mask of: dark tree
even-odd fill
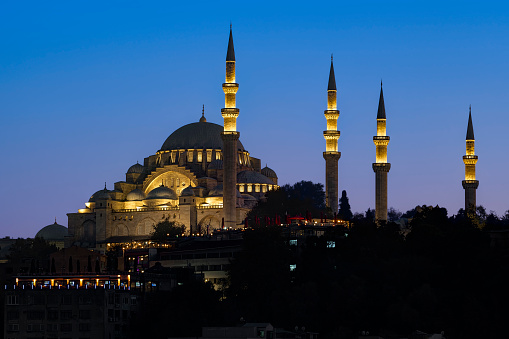
[[[346,190],[344,190],[343,189],[341,198],[339,200],[339,210],[338,215],[340,219],[349,221],[351,220],[353,216],[347,195]]]
[[[388,210],[388,220],[393,222],[399,220],[402,216],[403,215],[400,211],[395,209],[396,208],[390,207]]]
[[[170,221],[167,217],[166,219],[154,225],[154,231],[152,234],[151,239],[158,242],[163,243],[167,242],[179,236],[185,232],[185,226],[174,221]]]

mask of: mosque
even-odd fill
[[[160,149],[152,155],[145,158],[143,164],[137,163],[128,168],[125,174],[125,181],[117,181],[112,190],[106,187],[92,194],[84,208],[75,213],[68,213],[68,234],[65,246],[76,246],[101,249],[108,243],[121,243],[136,240],[147,239],[153,231],[153,226],[159,222],[166,219],[185,225],[185,232],[189,235],[200,235],[209,234],[219,228],[241,228],[247,214],[267,192],[278,188],[278,178],[275,171],[267,167],[261,168],[261,160],[250,155],[239,139],[239,134],[236,130],[236,121],[239,111],[235,106],[235,94],[239,86],[235,82],[235,58],[232,33],[230,29],[226,66],[226,81],[223,85],[225,96],[225,106],[222,110],[224,126],[208,122],[202,108],[201,117],[197,113],[197,121],[178,128],[164,141]]]

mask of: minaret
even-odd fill
[[[380,94],[377,117],[377,135],[373,137],[374,144],[376,145],[376,162],[371,165],[375,173],[375,218],[377,222],[387,220],[387,175],[391,167],[391,164],[387,162],[387,147],[391,137],[386,136],[386,117],[382,85],[381,81],[381,87]]]
[[[479,157],[475,155],[475,141],[470,106],[469,113],[469,117],[466,138],[466,155],[462,157],[465,165],[465,180],[462,181],[462,184],[465,191],[465,212],[475,212],[476,204],[476,189],[478,188],[479,182],[476,178],[475,173],[475,167]]]
[[[338,213],[338,161],[342,155],[338,150],[338,140],[340,136],[340,133],[337,129],[337,120],[339,116],[339,110],[337,110],[337,92],[333,64],[333,59],[331,55],[331,62],[327,94],[328,92],[327,110],[323,111],[327,122],[327,130],[323,132],[324,137],[326,141],[326,151],[322,153],[325,160],[326,174],[325,182],[326,190],[326,206],[331,208],[333,214]]]
[[[237,223],[236,216],[236,187],[237,165],[237,154],[238,150],[237,143],[240,133],[236,131],[236,120],[239,114],[239,110],[236,106],[236,95],[239,86],[235,81],[235,57],[232,32],[232,28],[230,24],[230,32],[226,60],[226,79],[222,86],[225,96],[225,108],[221,109],[222,116],[224,119],[224,131],[220,134],[223,141],[223,168],[224,172],[223,177],[223,205],[225,225],[226,228],[235,228]]]

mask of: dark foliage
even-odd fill
[[[321,338],[354,338],[363,330],[383,336],[408,337],[415,329],[431,333],[445,332],[447,338],[498,338],[506,336],[505,321],[509,314],[506,304],[509,299],[509,277],[508,252],[491,249],[487,231],[488,225],[509,228],[503,220],[490,213],[479,213],[474,217],[462,214],[449,218],[444,208],[422,206],[406,213],[412,220],[410,224],[411,232],[404,238],[397,224],[389,222],[377,227],[369,211],[365,217],[354,215],[352,229],[336,228],[320,237],[308,237],[297,246],[291,246],[279,228],[260,228],[247,232],[244,250],[232,263],[229,273],[229,286],[226,290],[226,303],[231,318],[243,316],[247,321],[268,321],[278,326],[290,329],[297,325],[320,333]],[[289,264],[296,264],[296,269],[290,273]]]
[[[185,226],[174,221],[170,221],[167,217],[166,219],[154,225],[154,231],[151,237],[151,239],[157,242],[161,243],[165,243],[179,236],[185,232]]]
[[[343,189],[341,198],[339,200],[339,207],[338,216],[340,219],[350,221],[353,217],[353,216],[347,195],[346,190],[344,190]]]

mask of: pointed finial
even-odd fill
[[[331,54],[331,62],[329,78],[328,86],[328,90],[336,90],[336,84],[334,70],[333,63],[333,59]]]
[[[55,224],[57,224],[57,219],[55,215]]]
[[[235,57],[233,41],[232,30],[232,26],[230,23],[230,32],[228,46],[227,52],[226,61],[235,61]]]
[[[232,21],[230,19],[230,30],[232,30]]]
[[[474,135],[472,119],[471,114],[471,106],[470,104],[469,113],[469,117],[467,129],[466,140],[475,140]]]
[[[381,78],[381,87],[383,87],[383,82]]]
[[[471,103],[469,106],[469,114],[471,114]]]
[[[331,53],[331,63],[333,60],[333,53]]]
[[[105,190],[107,190],[106,183],[105,181],[104,191]]]
[[[207,121],[205,117],[204,116],[204,105],[203,103],[202,110],[202,116],[199,121],[200,122],[205,122]]]
[[[377,119],[386,119],[385,107],[384,100],[382,84],[382,82],[381,81],[381,85],[379,102],[377,115]]]

